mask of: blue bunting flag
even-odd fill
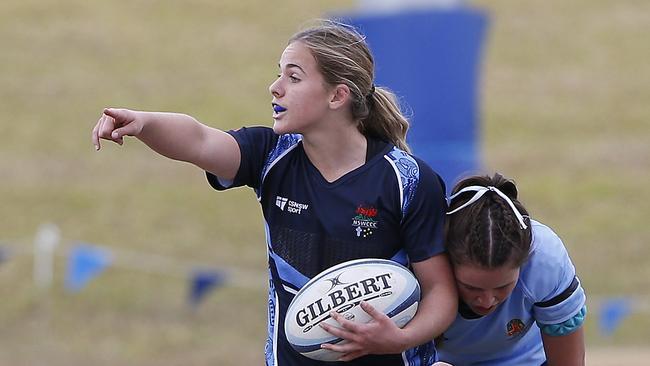
[[[100,274],[112,261],[112,256],[109,250],[85,244],[79,244],[72,248],[68,257],[68,265],[65,283],[65,287],[68,291],[77,292],[84,288],[88,282]]]
[[[602,334],[606,336],[611,336],[616,330],[622,322],[631,312],[631,303],[630,299],[624,298],[611,298],[603,301],[600,307],[599,322],[599,327]]]
[[[190,291],[188,301],[194,307],[198,306],[208,293],[222,285],[226,280],[226,275],[222,271],[214,270],[194,270],[192,274]]]

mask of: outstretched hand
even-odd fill
[[[325,344],[321,345],[322,348],[338,352],[342,354],[338,361],[349,361],[368,354],[393,354],[400,353],[407,348],[406,342],[404,338],[404,331],[398,327],[390,318],[370,305],[369,303],[362,301],[360,305],[363,310],[372,318],[370,322],[363,324],[344,319],[342,315],[334,311],[330,314],[342,327],[337,327],[325,323],[321,323],[321,327],[330,334],[344,339],[349,341],[343,344]]]
[[[136,136],[141,132],[143,127],[141,122],[137,118],[137,112],[126,109],[106,108],[98,121],[92,131],[92,141],[97,151],[101,148],[100,139],[104,139],[112,141],[120,145],[123,145],[123,136]]]

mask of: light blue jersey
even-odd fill
[[[511,295],[494,312],[482,317],[472,317],[460,312],[437,346],[441,360],[449,362],[456,366],[469,365],[541,365],[546,361],[539,326],[562,323],[570,319],[580,312],[585,304],[585,294],[575,274],[575,269],[561,240],[550,228],[531,219],[532,237],[531,253],[528,261],[522,266],[519,279]]]

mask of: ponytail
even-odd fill
[[[389,141],[399,148],[407,152],[411,152],[406,142],[406,136],[409,126],[408,121],[401,111],[397,102],[396,97],[391,91],[385,88],[376,87],[371,92],[367,98],[368,110],[368,114],[366,118],[361,120],[358,127],[361,133],[367,136],[371,136]]]

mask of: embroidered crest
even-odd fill
[[[507,334],[509,337],[516,336],[523,332],[526,328],[524,323],[519,319],[511,319],[507,324]]]
[[[378,220],[377,222],[378,211],[375,207],[369,206],[359,205],[355,211],[355,215],[352,220],[352,225],[355,229],[356,236],[366,238],[373,234],[373,231],[378,228]]]

